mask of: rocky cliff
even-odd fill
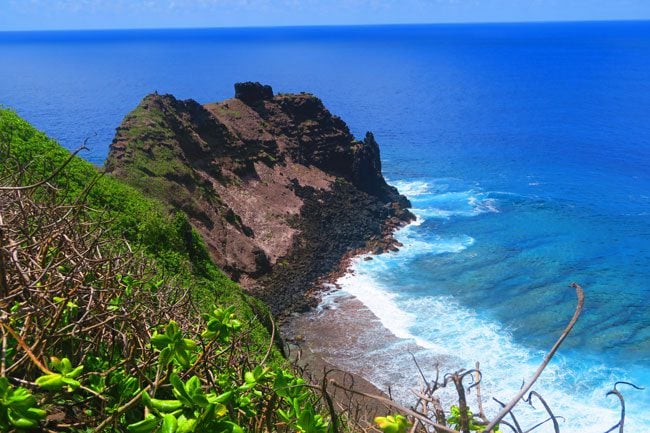
[[[192,100],[181,101],[170,95],[149,94],[122,122],[111,145],[105,170],[168,204],[170,208],[184,211],[204,238],[214,259],[232,278],[269,303],[275,313],[306,307],[304,293],[317,279],[333,271],[346,253],[359,248],[384,249],[391,246],[390,234],[397,227],[412,219],[407,199],[386,183],[382,175],[378,144],[371,133],[367,133],[363,141],[356,140],[340,118],[331,114],[315,96],[306,93],[274,95],[271,87],[255,83],[237,83],[235,87],[235,98],[217,103],[202,105]]]

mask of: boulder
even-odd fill
[[[248,105],[254,105],[264,100],[269,100],[273,99],[273,91],[271,86],[262,84],[258,82],[242,82],[238,83],[235,83],[235,97]]]

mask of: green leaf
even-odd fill
[[[170,381],[173,387],[173,393],[178,399],[182,401],[184,405],[188,407],[192,407],[193,405],[192,397],[188,394],[183,383],[177,374],[173,373],[170,377]]]
[[[164,348],[169,345],[172,341],[167,335],[163,334],[154,334],[150,339],[151,344],[158,349],[162,350]]]
[[[178,423],[176,418],[174,415],[170,414],[165,414],[167,415],[164,415],[162,424],[161,429],[161,433],[175,433],[177,428]]]
[[[161,350],[159,357],[159,364],[166,367],[170,363],[173,353],[170,347],[168,346]]]
[[[160,412],[164,413],[168,413],[176,411],[183,407],[183,403],[179,400],[174,400],[150,399],[149,401],[150,407]]]
[[[197,345],[197,344],[194,340],[186,338],[185,337],[182,341],[185,349],[190,350],[194,349]]]
[[[182,367],[187,368],[189,368],[190,364],[190,359],[189,355],[187,351],[183,349],[178,349],[174,351],[174,357]]]
[[[72,378],[76,378],[78,376],[83,372],[84,366],[82,365],[79,366],[71,370],[70,372],[66,374],[66,377]]]
[[[35,379],[35,383],[44,389],[49,390],[59,390],[65,385],[63,381],[63,375],[56,373],[51,374],[43,375]]]
[[[233,391],[228,391],[216,396],[208,397],[210,403],[223,403],[229,401],[232,395],[233,395]]]
[[[12,407],[17,408],[26,409],[35,405],[36,403],[36,399],[26,388],[20,387],[11,390],[8,394],[5,399],[6,404]]]
[[[81,386],[80,382],[77,381],[77,380],[67,377],[63,377],[62,380],[62,382],[70,387],[70,388],[75,389]]]
[[[127,430],[131,433],[150,433],[159,426],[160,420],[155,417],[155,416],[150,414],[144,419],[138,422],[131,424],[127,426]]]
[[[385,417],[376,417],[374,420],[377,425],[382,432],[387,433],[405,433],[409,426],[409,424],[404,416],[400,415],[390,415]]]
[[[34,407],[30,407],[32,408],[27,409],[27,414],[29,418],[36,419],[43,419],[47,416],[47,412],[45,410],[38,408]]]
[[[197,376],[193,376],[185,383],[185,388],[188,394],[192,396],[200,392],[202,392],[200,380]]]
[[[10,387],[10,385],[8,379],[5,377],[0,377],[0,395],[4,395]]]
[[[70,361],[67,357],[64,357],[61,361],[59,368],[58,368],[61,373],[65,375],[71,371],[72,371],[72,365]]]
[[[244,430],[237,424],[231,421],[222,421],[224,422],[220,422],[217,426],[218,430],[219,430],[231,433],[244,433]]]
[[[30,429],[38,427],[38,420],[24,417],[20,416],[10,409],[7,412],[7,417],[10,423],[14,426],[21,429]]]
[[[197,424],[197,418],[186,418],[185,415],[180,415],[178,418],[178,426],[176,432],[179,433],[189,433],[194,432]]]
[[[278,409],[277,412],[280,417],[284,422],[289,423],[290,423],[293,417],[291,416],[293,415],[281,409]]]
[[[165,335],[173,341],[175,341],[179,339],[180,335],[180,329],[178,325],[175,321],[171,320],[168,324],[165,329]]]

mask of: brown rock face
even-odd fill
[[[414,217],[405,209],[410,204],[382,176],[378,145],[370,132],[363,141],[355,140],[342,120],[329,112],[319,99],[310,94],[274,95],[271,88],[257,83],[235,84],[237,98],[203,106],[192,100],[180,101],[169,95],[150,94],[128,115],[117,129],[106,164],[107,171],[168,204],[171,209],[184,211],[204,238],[216,263],[233,278],[268,302],[276,313],[305,307],[304,291],[320,277],[332,271],[348,251],[366,246],[370,239],[378,240],[389,235],[393,229]]]

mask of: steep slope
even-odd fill
[[[274,95],[271,88],[257,83],[235,84],[236,98],[203,106],[192,100],[180,101],[169,95],[149,94],[118,128],[106,164],[107,172],[186,213],[195,227],[203,236],[215,261],[233,278],[268,302],[276,313],[305,306],[303,291],[320,277],[334,270],[344,254],[354,249],[365,247],[384,249],[390,245],[390,234],[394,228],[412,219],[408,201],[386,182],[382,176],[378,145],[370,132],[363,141],[356,141],[343,121],[329,112],[318,98],[306,93]]]
[[[70,152],[10,110],[0,109],[0,186],[6,187],[8,179],[19,177],[22,184],[27,185],[48,179],[48,185],[59,192],[56,200],[77,204],[81,202],[92,209],[96,218],[103,218],[102,230],[118,243],[122,239],[128,241],[131,250],[144,255],[147,262],[146,267],[163,279],[173,279],[175,285],[187,291],[195,303],[202,308],[209,308],[211,304],[234,305],[240,315],[248,320],[256,316],[265,318],[266,307],[258,300],[247,295],[215,266],[201,237],[191,226],[186,216],[181,213],[169,214],[161,202],[145,195],[140,191],[111,176],[103,176],[95,166],[79,157],[70,158]],[[268,334],[263,327],[257,327],[255,332],[262,345],[266,345]],[[0,211],[7,204],[0,200]],[[56,169],[66,164],[57,175]]]

